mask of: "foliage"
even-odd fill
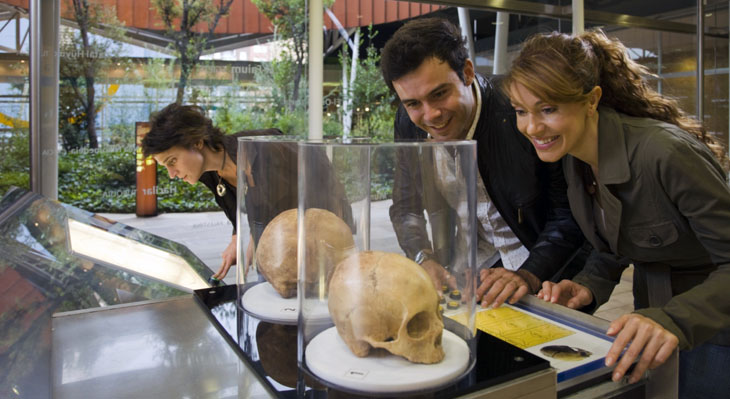
[[[384,147],[382,151],[361,151],[366,147],[354,146],[348,148],[333,152],[333,167],[338,178],[344,185],[350,201],[358,201],[363,199],[368,195],[373,202],[392,198],[392,186],[395,155],[392,148]],[[369,178],[370,189],[369,194],[362,184]]]
[[[92,212],[127,213],[135,212],[136,196],[136,176],[134,152],[129,149],[124,149],[117,151],[74,151],[61,153],[59,157],[59,201]],[[218,209],[209,190],[203,184],[190,185],[180,180],[170,180],[164,167],[158,166],[157,192],[159,212],[178,212],[213,211]]]
[[[185,89],[191,76],[197,65],[203,51],[208,48],[209,41],[213,38],[214,32],[221,18],[228,13],[233,0],[152,0],[151,4],[163,21],[166,35],[173,40],[173,46],[180,64],[180,76],[177,90],[176,103],[183,104]],[[202,33],[202,28],[196,28],[204,23],[207,27],[207,32]]]
[[[161,109],[168,104],[165,99],[170,97],[169,93],[174,87],[174,60],[162,58],[149,57],[144,65],[142,65],[142,75],[136,77],[143,86],[144,94],[146,101],[150,106],[150,113]]]
[[[301,99],[305,98],[300,93],[305,62],[307,55],[307,0],[252,0],[253,4],[271,21],[274,26],[275,39],[281,40],[285,48],[279,55],[277,62],[273,62],[271,67],[275,82],[279,83],[281,94],[289,111],[293,111],[302,103]],[[334,0],[324,0],[324,7],[329,6]]]
[[[223,105],[219,107],[213,117],[214,125],[229,133],[233,133],[243,130],[275,128],[280,130],[286,135],[306,138],[308,129],[308,113],[302,109],[289,110],[285,108],[281,109],[270,103],[257,103],[253,105],[247,105],[242,107],[239,100],[229,93],[223,97]],[[339,122],[332,118],[323,118],[323,136],[336,136],[340,130]]]
[[[98,148],[99,144],[96,132],[96,122],[97,112],[103,105],[97,101],[96,85],[111,70],[114,62],[121,70],[128,70],[127,61],[118,57],[122,47],[120,40],[124,35],[123,24],[117,20],[115,7],[107,8],[99,4],[89,4],[88,0],[70,0],[72,4],[71,8],[74,12],[74,19],[78,27],[75,31],[67,28],[59,44],[60,64],[59,98],[62,105],[59,109],[59,131],[64,149],[69,150],[84,147]],[[105,37],[101,38],[90,32],[95,29],[103,30]]]
[[[362,136],[383,139],[392,139],[392,133],[395,111],[390,105],[393,100],[393,96],[383,79],[379,68],[380,54],[373,44],[373,40],[379,32],[373,30],[372,25],[368,27],[367,37],[369,42],[366,52],[366,57],[357,64],[356,77],[351,86],[347,85],[343,82],[340,94],[345,100],[339,111],[341,118],[346,112],[354,111],[355,115],[352,132],[354,136]],[[346,46],[343,46],[339,59],[343,69],[350,64],[351,57]]]
[[[306,80],[301,79],[300,70],[303,66],[298,64],[289,51],[285,49],[279,52],[278,57],[270,62],[262,64],[255,74],[255,80],[258,85],[269,89],[270,101],[273,108],[272,112],[293,112],[297,110],[306,109],[307,103],[306,91],[307,89],[307,84]]]
[[[13,128],[8,134],[0,135],[0,151],[3,155],[0,158],[0,194],[5,193],[10,186],[14,186],[30,190],[29,173],[29,162],[30,158],[29,149],[29,130],[26,128]]]

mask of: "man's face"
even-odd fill
[[[472,62],[467,60],[464,70],[464,83],[447,62],[432,57],[427,59],[415,70],[393,81],[394,88],[405,108],[412,122],[427,132],[437,141],[456,140],[465,138],[475,115],[475,97],[470,85],[474,79],[474,72]]]

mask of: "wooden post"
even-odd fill
[[[156,194],[157,190],[157,163],[155,159],[151,157],[143,160],[141,145],[142,140],[149,130],[150,126],[149,122],[136,122],[135,128],[136,144],[135,148],[136,162],[136,215],[141,217],[146,216],[157,216],[157,198]]]

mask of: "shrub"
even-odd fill
[[[134,152],[129,150],[107,151],[80,150],[80,151],[63,152],[59,157],[59,200],[63,202],[91,212],[130,213],[135,212],[136,200],[136,176]],[[179,180],[170,180],[164,167],[158,166],[158,179],[157,183],[159,212],[190,212],[219,210],[209,190],[202,184],[191,185]]]

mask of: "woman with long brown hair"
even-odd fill
[[[647,82],[648,70],[631,59],[623,45],[597,30],[574,36],[556,33],[536,35],[527,40],[502,85],[516,109],[518,128],[531,141],[542,161],[563,161],[571,209],[585,236],[595,248],[584,270],[571,281],[545,282],[538,296],[546,300],[590,311],[605,303],[626,266],[634,263],[634,311],[612,322],[606,334],[617,337],[606,357],[606,365],[615,365],[613,380],[621,379],[633,362],[638,359],[629,382],[636,382],[646,370],[664,363],[677,346],[680,350],[679,397],[724,397],[730,390],[730,345],[730,193],[726,173],[727,158],[698,121],[686,116],[673,100],[658,94]]]

